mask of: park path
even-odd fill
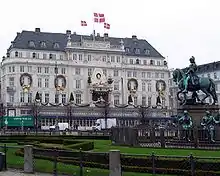
[[[7,169],[9,170],[0,172],[0,176],[51,176],[54,174],[41,173],[27,174],[22,172],[22,170]]]

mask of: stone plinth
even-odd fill
[[[180,106],[180,108],[178,110],[178,114],[181,113],[183,113],[184,110],[187,110],[191,116],[193,121],[194,126],[200,127],[202,125],[200,125],[202,117],[205,115],[205,111],[210,111],[212,114],[213,115],[217,114],[219,110],[219,106],[217,105],[182,105],[184,106]]]
[[[30,145],[25,145],[24,148],[24,173],[33,173],[34,171],[33,156],[33,147]]]
[[[109,155],[109,172],[110,170],[109,176],[120,176],[122,175],[121,170],[121,166],[120,155],[120,151],[118,150],[110,150]]]

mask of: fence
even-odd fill
[[[50,155],[54,157],[50,159],[41,160],[37,157],[40,152],[43,155],[49,155],[48,150],[41,149],[37,151],[30,145],[26,145],[22,147],[9,146],[3,145],[5,146],[0,146],[3,150],[0,156],[0,168],[5,170],[9,167],[16,168],[22,168],[25,173],[33,173],[36,171],[43,171],[51,173],[51,175],[57,176],[61,173],[70,175],[75,176],[86,176],[88,171],[88,166],[86,160],[86,155],[91,155],[90,163],[94,162],[90,167],[96,167],[94,160],[100,160],[95,156],[99,155],[108,156],[108,158],[101,160],[99,166],[97,165],[98,168],[107,169],[109,170],[106,172],[100,172],[99,175],[97,169],[94,171],[98,173],[94,175],[111,176],[122,176],[122,170],[127,170],[135,172],[150,172],[154,175],[160,173],[169,172],[177,174],[184,175],[197,175],[198,171],[197,172],[198,164],[204,175],[213,175],[214,171],[219,171],[219,166],[220,158],[208,158],[194,157],[192,154],[188,156],[167,156],[157,155],[153,153],[149,156],[145,155],[138,155],[120,154],[120,150],[112,150],[107,153],[93,153],[94,155],[92,158],[91,152],[78,152],[78,156],[79,160],[78,164],[71,164],[71,162],[68,162],[68,156],[72,155],[70,151],[67,152],[66,160],[61,161],[60,157],[61,158],[65,156],[59,154],[59,151],[51,150]],[[23,150],[23,157],[13,157],[10,150],[19,150],[17,149]],[[172,161],[171,166],[175,163],[180,168],[168,168],[168,171],[166,170],[168,166],[166,161]],[[209,160],[209,163],[202,164],[197,160]],[[62,168],[66,168],[66,172],[63,172]],[[133,163],[135,159],[138,163]],[[181,166],[179,166],[180,161],[177,160],[181,160]],[[61,164],[65,164],[65,166],[61,167]],[[50,166],[49,162],[52,164]],[[12,160],[14,160],[12,164]]]
[[[166,128],[168,129],[160,128],[144,127],[136,128],[126,127],[118,128],[120,127],[116,127],[112,129],[112,134],[111,138],[113,143],[120,145],[124,145],[144,147],[151,147],[172,148],[172,147],[179,148],[192,148],[215,149],[219,149],[220,147],[219,134],[218,136],[219,130],[215,130],[215,138],[217,138],[216,142],[211,141],[208,134],[208,131],[205,130],[200,128],[195,128],[191,130],[187,131],[179,128]]]

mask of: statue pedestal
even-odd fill
[[[181,113],[183,113],[184,110],[187,110],[192,118],[194,126],[200,127],[202,125],[200,125],[202,117],[205,115],[205,111],[210,111],[212,115],[216,115],[217,114],[219,110],[219,106],[217,105],[202,105],[199,104],[195,105],[185,105],[179,106],[181,107],[177,110],[178,114]]]

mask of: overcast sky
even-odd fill
[[[108,32],[110,36],[123,37],[130,37],[135,34],[139,38],[144,38],[160,52],[163,56],[168,58],[169,68],[181,68],[189,65],[189,58],[194,55],[198,64],[202,64],[219,60],[220,34],[220,0],[129,0],[40,0],[0,0],[0,20],[1,24],[0,31],[0,56],[5,55],[6,49],[10,46],[10,42],[15,38],[17,32],[24,30],[33,30],[37,27],[41,28],[41,31],[65,33],[66,30],[69,29],[78,33],[90,34],[93,29],[93,25],[92,20],[93,16],[93,12],[104,13],[107,21],[112,26]],[[103,25],[95,25],[96,32],[103,33]],[[81,20],[87,20],[88,26],[83,28],[79,25]]]

